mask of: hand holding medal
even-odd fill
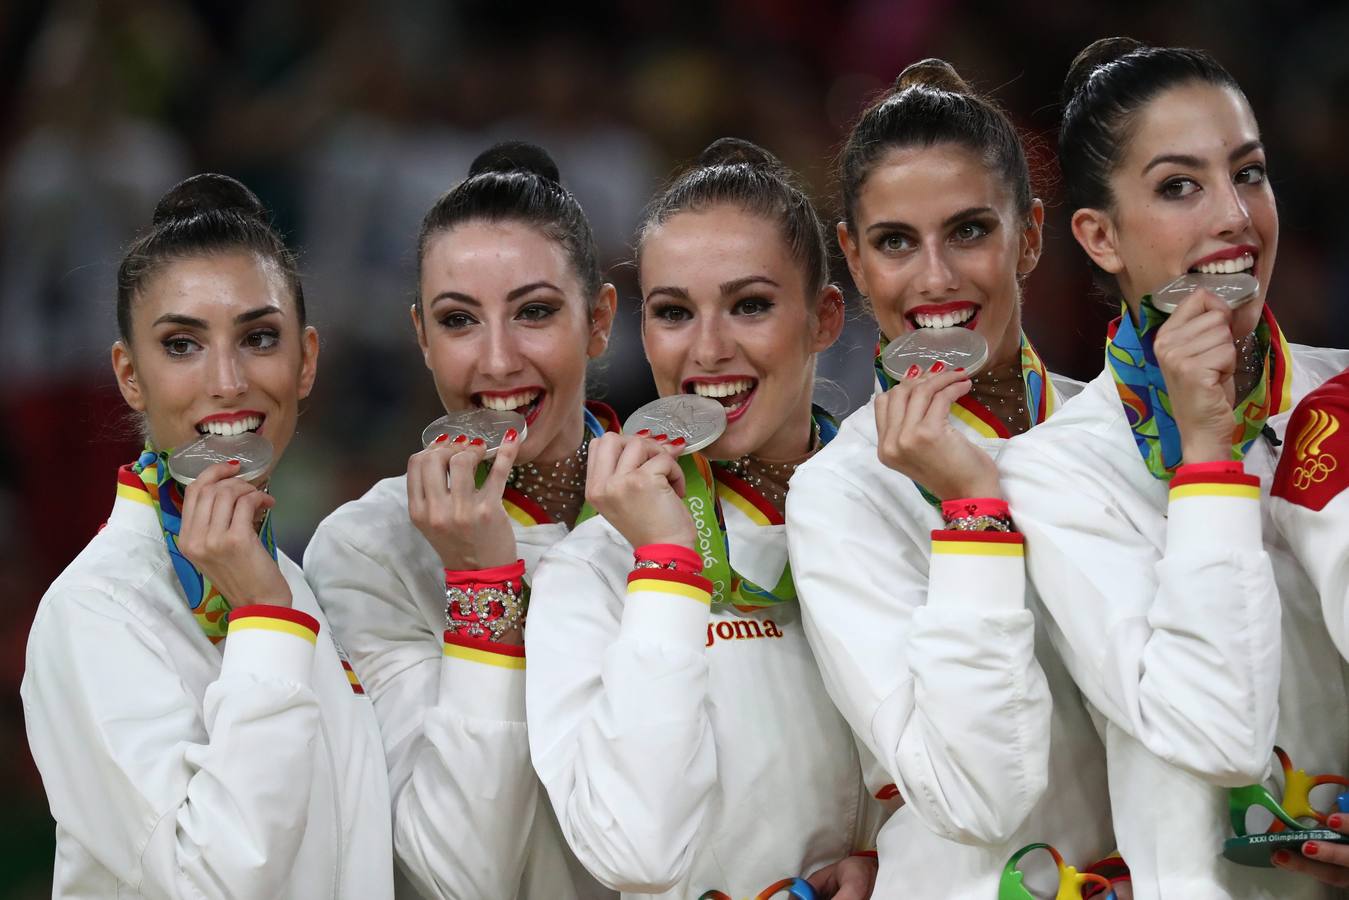
[[[884,465],[909,477],[943,500],[967,497],[1001,497],[999,479],[992,458],[956,430],[949,420],[951,405],[973,388],[969,377],[986,364],[989,353],[986,341],[973,330],[954,326],[940,329],[919,329],[890,344],[881,358],[882,365],[897,383],[874,400],[878,457]]]
[[[592,442],[587,469],[586,500],[635,548],[653,544],[674,544],[694,549],[697,535],[691,514],[684,502],[685,478],[677,457],[712,444],[726,428],[725,410],[715,400],[689,395],[676,395],[655,400],[634,412],[624,424],[623,434],[606,434]]]
[[[275,503],[275,499],[249,482],[244,476],[247,463],[236,460],[213,463],[197,471],[184,491],[180,530],[177,540],[178,549],[234,607],[258,603],[290,607],[292,594],[275,560],[259,538],[262,517]],[[180,458],[178,469],[169,466],[176,479],[183,465]]]
[[[479,409],[454,412],[433,422],[423,432],[424,449],[409,458],[407,484],[410,519],[437,552],[445,569],[460,571],[486,569],[513,563],[517,558],[514,532],[501,501],[505,485],[527,431],[523,418],[513,412]],[[479,483],[479,465],[490,459],[492,463]]]

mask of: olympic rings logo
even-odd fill
[[[1309,458],[1295,469],[1292,476],[1294,487],[1300,490],[1305,490],[1314,484],[1322,483],[1338,468],[1337,458],[1327,453],[1319,456]]]

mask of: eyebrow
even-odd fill
[[[941,228],[946,228],[962,220],[976,216],[995,213],[994,208],[987,206],[965,208],[947,217],[941,224]],[[868,233],[878,229],[886,230],[917,231],[914,227],[906,223],[897,221],[887,221],[873,224],[866,229]]]
[[[166,313],[154,321],[153,325],[171,324],[203,330],[209,330],[209,324],[206,320],[198,318],[175,313]],[[281,309],[275,305],[256,308],[240,314],[234,318],[235,324],[244,324],[274,314],[281,314]]]
[[[550,289],[560,294],[563,293],[561,289],[549,281],[541,280],[514,288],[506,296],[506,302],[513,302],[539,289]],[[481,307],[481,302],[470,295],[455,291],[444,291],[431,298],[430,305],[444,299],[454,300],[469,305]]]
[[[1156,166],[1167,163],[1172,163],[1184,167],[1197,169],[1203,167],[1203,162],[1199,157],[1183,154],[1164,154],[1156,157],[1147,164],[1141,172],[1145,175]],[[1263,143],[1259,140],[1252,140],[1241,145],[1229,154],[1229,162],[1234,162],[1256,150],[1263,149]]]
[[[763,275],[751,275],[725,282],[719,285],[719,292],[723,295],[732,294],[752,284],[765,284],[774,287],[781,287],[775,280]],[[671,286],[658,286],[649,291],[646,296],[647,301],[658,295],[663,295],[686,301],[690,301],[690,294],[686,288]]]

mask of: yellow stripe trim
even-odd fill
[[[354,671],[350,670],[345,670],[349,681],[353,685],[359,685],[359,681]]]
[[[117,497],[140,503],[149,506],[153,506],[153,503],[148,493],[143,489],[134,488],[133,486],[118,483],[117,488]]]
[[[1258,486],[1252,485],[1216,483],[1194,483],[1173,487],[1170,491],[1170,501],[1195,497],[1231,497],[1258,500],[1260,496],[1260,490]]]
[[[475,648],[466,647],[446,642],[443,646],[443,656],[485,664],[512,670],[524,670],[526,666],[526,658],[496,653]]]
[[[648,591],[675,594],[710,606],[710,592],[678,582],[660,579],[639,579],[628,582],[628,592]]]
[[[1020,543],[986,542],[978,541],[951,541],[933,540],[932,545],[933,554],[1009,557],[1024,557],[1024,545]]]
[[[316,634],[305,626],[289,621],[258,616],[249,616],[244,618],[231,621],[229,627],[229,633],[233,634],[241,630],[262,630],[287,633],[306,640],[311,644],[316,644]]]
[[[719,498],[733,505],[759,526],[765,526],[773,524],[765,514],[744,497],[722,483],[718,483],[716,487]]]
[[[951,415],[958,419],[973,429],[979,434],[988,438],[998,438],[997,433],[990,426],[975,415],[957,404],[952,404],[950,411]]]
[[[503,499],[502,505],[508,516],[525,527],[532,527],[538,524],[536,520],[514,503]]]

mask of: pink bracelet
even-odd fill
[[[664,568],[691,575],[701,574],[703,563],[701,556],[693,550],[681,545],[664,543],[666,544],[650,544],[637,548],[634,552],[635,568]]]
[[[984,516],[1006,518],[1010,517],[1009,507],[1006,501],[998,498],[961,498],[942,502],[942,514],[944,519],[969,518]]]
[[[1210,475],[1240,475],[1245,474],[1243,464],[1238,461],[1211,461],[1205,462],[1183,464],[1176,469],[1175,475],[1184,475],[1192,478]]]

